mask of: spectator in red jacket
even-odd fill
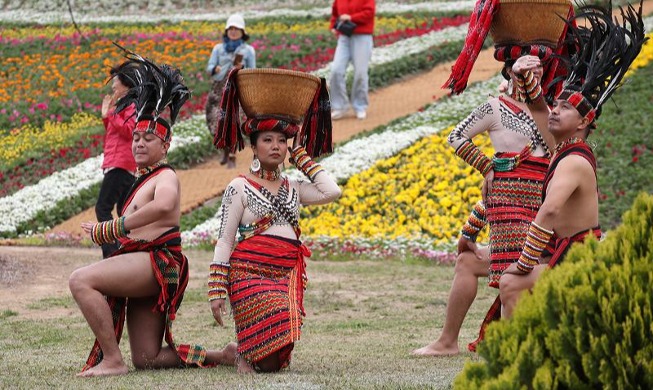
[[[372,53],[375,10],[375,0],[334,0],[332,7],[332,15],[330,23],[332,32],[338,35],[338,41],[331,69],[330,90],[332,113],[332,119],[336,120],[345,117],[352,106],[358,119],[365,119],[367,115],[369,82],[368,70]],[[350,98],[347,97],[346,82],[346,70],[350,61],[353,65],[354,69],[353,83]],[[346,25],[350,23],[356,24],[353,30],[348,30]]]
[[[115,111],[115,104],[134,84],[125,73],[119,72],[121,68],[130,65],[124,64],[110,70],[112,93],[104,96],[101,109],[102,119],[105,127],[104,154],[102,166],[104,176],[97,201],[95,207],[95,211],[98,222],[108,221],[113,219],[112,213],[115,206],[121,202],[123,194],[128,190],[134,181],[134,176],[137,166],[132,151],[132,131],[135,125],[135,109],[131,105],[116,115]],[[102,244],[103,259],[118,249],[118,243]]]

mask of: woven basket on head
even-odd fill
[[[500,0],[500,6],[493,18],[490,33],[496,45],[513,45],[540,44],[555,48],[566,24],[563,19],[567,17],[571,4],[570,0]]]
[[[238,92],[240,104],[248,117],[253,118],[273,117],[288,120],[295,123],[301,123],[304,116],[313,100],[315,94],[321,83],[320,78],[305,73],[287,70],[259,68],[260,69],[248,69],[240,70],[237,75]]]

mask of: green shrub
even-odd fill
[[[653,195],[639,194],[630,210],[624,216],[622,225],[607,234],[606,239],[599,243],[594,238],[573,247],[562,265],[542,275],[531,295],[525,295],[519,303],[511,320],[497,322],[488,328],[487,339],[479,348],[479,353],[485,360],[481,362],[468,363],[454,383],[455,388],[514,389],[522,388],[533,389],[565,388],[576,389],[604,389],[653,388],[653,316],[651,306],[653,299],[653,201]]]

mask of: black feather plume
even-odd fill
[[[578,51],[571,57],[567,75],[563,89],[571,91],[579,91],[594,108],[598,117],[601,105],[609,98],[619,86],[629,67],[639,53],[644,42],[648,39],[645,35],[642,17],[642,5],[641,0],[637,11],[630,3],[626,9],[619,7],[621,15],[621,23],[615,16],[614,20],[611,13],[612,6],[611,2],[605,7],[594,5],[582,5],[575,19],[585,19],[586,26],[580,26],[582,21],[578,21],[579,26],[568,23],[570,33]]]
[[[166,64],[159,65],[125,48],[114,42],[117,47],[124,51],[126,60],[117,70],[134,82],[134,87],[130,88],[124,96],[116,102],[116,112],[119,112],[134,103],[136,109],[136,120],[146,119],[160,121],[166,107],[169,107],[169,126],[173,125],[182,106],[191,97],[191,92],[183,82],[183,78],[179,70]]]

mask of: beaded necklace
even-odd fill
[[[168,164],[167,158],[162,158],[164,159],[160,160],[154,164],[143,168],[139,168],[136,172],[136,178],[149,173],[160,166]]]
[[[585,142],[582,138],[576,137],[572,137],[556,145],[555,150],[555,154],[559,153],[562,149],[567,147],[568,146],[579,143],[585,143]]]
[[[279,168],[278,168],[274,170],[267,170],[263,168],[259,169],[260,170],[255,171],[250,168],[250,173],[254,175],[255,176],[268,181],[275,181],[279,179],[281,172]]]

